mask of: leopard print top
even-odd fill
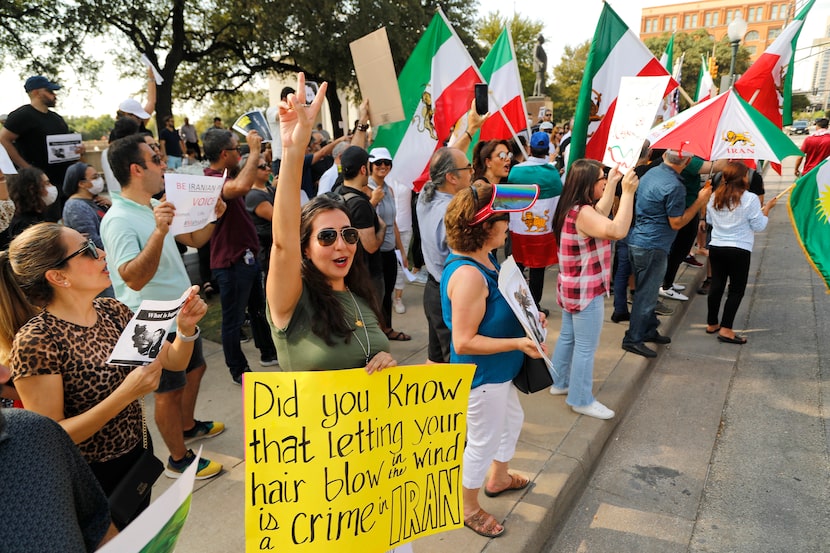
[[[36,375],[60,374],[63,378],[64,396],[64,417],[69,418],[86,412],[112,393],[123,381],[133,367],[105,363],[121,334],[133,315],[127,306],[112,298],[98,298],[93,301],[99,316],[96,324],[91,327],[80,326],[58,318],[46,311],[41,312],[20,329],[16,335],[12,346],[10,368],[14,380]],[[92,436],[78,445],[87,462],[103,462],[117,458],[138,445],[142,438],[142,421],[139,401],[134,401]]]

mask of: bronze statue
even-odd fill
[[[544,37],[540,34],[537,38],[537,45],[534,52],[534,56],[533,69],[536,74],[536,78],[533,91],[533,96],[544,96],[546,88],[545,82],[547,65],[547,57],[542,45],[544,42]]]

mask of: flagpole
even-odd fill
[[[795,183],[794,183],[788,187],[780,193],[774,197],[774,200],[778,200],[788,192],[792,190],[795,186]]]

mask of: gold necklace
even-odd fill
[[[356,328],[352,330],[352,332],[359,344],[365,356],[366,364],[368,364],[371,352],[371,345],[368,333],[368,330],[365,324],[362,312],[353,295],[347,287],[346,289],[351,298],[357,314],[358,316],[354,323]],[[361,341],[356,331],[358,327],[363,329],[366,341],[366,345]]]

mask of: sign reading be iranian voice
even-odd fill
[[[216,220],[215,209],[217,201],[220,196],[225,179],[221,177],[215,177],[178,173],[165,173],[164,177],[165,181],[166,200],[174,204],[176,211],[169,231],[174,235],[192,232],[203,228],[208,224]]]
[[[461,478],[467,403],[475,365],[448,364],[394,367],[369,376],[363,369],[333,371],[245,374],[244,405],[246,452],[246,552],[291,550],[309,552],[358,551],[381,553],[420,537],[460,527],[463,522]]]

